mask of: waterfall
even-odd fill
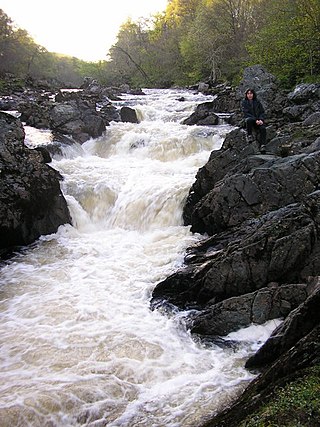
[[[65,177],[61,185],[72,216],[73,224],[60,227],[57,233],[45,236],[4,264],[1,269],[0,334],[1,343],[0,364],[0,426],[5,427],[115,426],[176,427],[197,426],[228,401],[254,377],[244,369],[244,360],[266,340],[275,325],[254,326],[230,335],[229,339],[237,345],[229,348],[207,346],[196,341],[185,327],[186,312],[174,312],[169,315],[150,310],[149,303],[154,286],[182,265],[185,248],[203,237],[191,233],[190,228],[182,225],[182,208],[198,169],[206,163],[212,150],[219,149],[227,132],[232,129],[228,124],[211,127],[181,125],[182,120],[190,115],[196,105],[209,99],[200,94],[175,90],[146,90],[144,96],[124,96],[116,104],[134,107],[140,119],[140,124],[112,122],[102,137],[64,148],[63,154],[55,157],[51,165]],[[51,132],[26,128],[26,142],[30,147],[48,143]]]

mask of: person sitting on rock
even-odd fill
[[[255,89],[247,89],[245,93],[245,97],[241,104],[242,110],[245,118],[248,141],[251,142],[253,141],[253,137],[252,133],[253,129],[259,130],[260,134],[260,146],[264,146],[266,139],[265,113],[265,112],[261,102],[258,99],[254,90]]]

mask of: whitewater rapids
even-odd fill
[[[181,125],[181,121],[190,115],[196,105],[213,98],[185,91],[163,90],[146,90],[146,96],[124,96],[117,104],[136,108],[140,124],[112,122],[102,137],[64,149],[63,154],[54,158],[51,165],[65,177],[61,184],[74,224],[61,226],[56,234],[45,236],[2,265],[0,272],[0,341],[0,427],[60,427],[64,426],[117,427],[196,427],[223,405],[254,376],[243,367],[246,359],[267,339],[276,323],[251,327],[229,335],[231,339],[239,342],[237,349],[223,349],[217,346],[205,346],[193,339],[184,324],[185,312],[168,315],[150,309],[149,303],[153,288],[182,264],[185,248],[203,237],[193,234],[182,224],[182,208],[198,169],[206,163],[212,150],[219,149],[231,127],[225,124],[209,127]],[[26,127],[26,145],[33,147],[50,142],[51,133]]]

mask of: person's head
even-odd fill
[[[250,88],[246,90],[245,95],[245,99],[252,100],[256,99],[256,93],[254,89]]]

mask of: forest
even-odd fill
[[[157,87],[190,86],[202,81],[211,84],[226,82],[233,85],[238,83],[245,67],[255,64],[260,64],[277,77],[284,88],[291,88],[301,82],[314,82],[320,80],[320,0],[168,0],[166,9],[150,18],[141,18],[135,21],[129,19],[120,26],[116,42],[106,54],[107,59],[96,62],[86,62],[74,57],[70,57],[47,51],[44,47],[37,44],[24,29],[17,28],[12,19],[0,8],[0,89],[3,76],[9,73],[24,81],[26,79],[44,79],[51,82],[70,87],[78,86],[86,75],[92,77],[104,85],[111,86],[129,85],[131,87]]]

